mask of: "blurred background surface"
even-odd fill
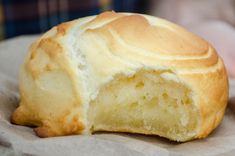
[[[38,34],[43,33],[52,27],[60,23],[86,16],[98,14],[104,11],[113,10],[117,12],[132,12],[148,14],[160,17],[176,23],[199,35],[210,42],[217,50],[223,59],[227,67],[227,70],[230,76],[235,78],[235,4],[235,0],[0,0],[0,40],[6,39],[21,35],[32,34]]]
[[[109,10],[114,10],[118,12],[140,12],[144,13],[146,8],[147,1],[143,0],[0,0],[0,20],[1,24],[0,37],[1,39],[8,38],[24,34],[32,34],[41,33],[46,31],[52,27],[60,23],[71,20],[86,16],[93,15]]]

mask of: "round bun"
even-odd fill
[[[172,23],[162,19],[142,14],[106,12],[99,15],[83,18],[58,25],[47,32],[32,45],[20,71],[20,91],[21,101],[19,106],[12,115],[12,122],[21,125],[36,126],[35,131],[38,136],[43,137],[92,133],[98,131],[108,131],[125,132],[157,135],[181,142],[197,138],[204,138],[222,121],[228,98],[228,79],[223,62],[211,45],[201,38]]]

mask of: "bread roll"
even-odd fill
[[[58,25],[47,32],[31,46],[25,61],[20,70],[20,93],[21,101],[19,106],[12,115],[12,122],[21,125],[33,126],[37,135],[41,137],[47,137],[77,134],[87,134],[99,131],[124,132],[137,133],[151,135],[156,135],[181,142],[193,139],[206,137],[222,121],[228,98],[228,79],[222,59],[218,56],[215,50],[209,43],[197,36],[174,24],[162,19],[142,14],[106,12],[99,15],[83,18]]]

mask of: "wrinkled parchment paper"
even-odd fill
[[[24,36],[5,41],[0,43],[0,156],[29,156],[33,155],[48,156],[70,156],[74,155],[79,156],[105,156],[103,155],[111,156],[154,156],[159,155],[163,156],[174,155],[222,155],[235,155],[235,80],[230,80],[230,101],[223,121],[219,127],[206,139],[192,141],[184,143],[179,143],[171,142],[165,139],[155,136],[149,136],[119,133],[99,133],[92,135],[85,136],[83,135],[78,135],[62,137],[44,138],[39,138],[36,136],[31,128],[21,126],[13,125],[9,122],[10,115],[17,105],[19,101],[18,88],[18,70],[23,61],[30,43],[35,40],[38,36]]]

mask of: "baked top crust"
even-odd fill
[[[228,83],[226,71],[222,60],[218,55],[213,47],[206,41],[181,27],[162,19],[146,15],[130,13],[124,13],[106,12],[99,15],[84,18],[61,24],[53,28],[36,41],[30,48],[28,54],[20,72],[20,85],[21,103],[12,116],[12,121],[18,124],[39,126],[36,129],[37,134],[43,137],[74,134],[82,133],[89,130],[87,118],[87,111],[90,101],[95,99],[102,87],[107,84],[118,75],[122,74],[127,76],[131,76],[140,70],[168,71],[178,76],[177,80],[169,76],[168,79],[179,81],[189,87],[192,92],[193,101],[199,112],[199,123],[196,138],[206,137],[221,121],[226,107],[228,96]]]

